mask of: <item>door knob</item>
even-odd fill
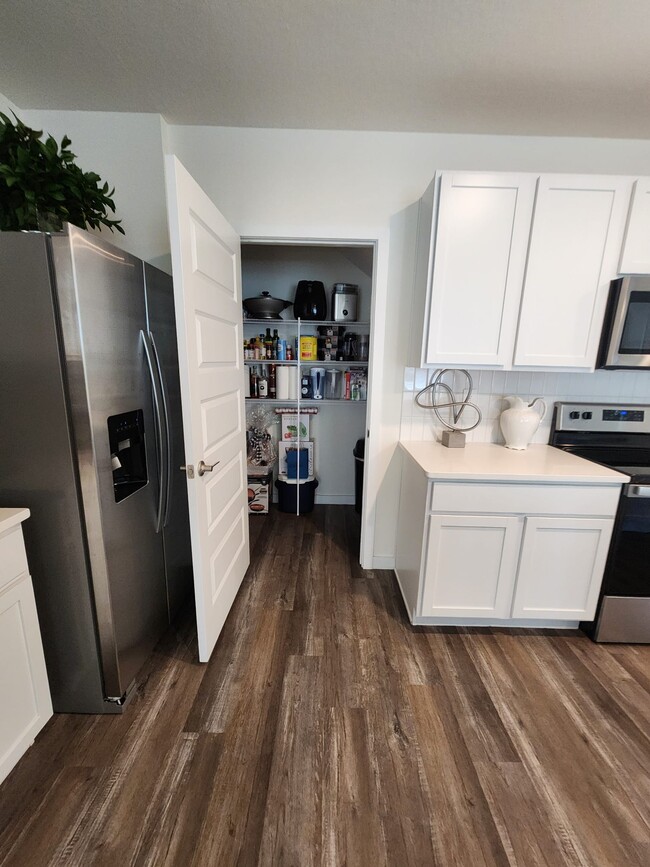
[[[215,467],[220,462],[218,461],[213,464],[206,464],[202,459],[198,464],[197,471],[199,476],[203,476],[206,472],[212,472]]]

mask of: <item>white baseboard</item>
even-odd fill
[[[412,619],[413,625],[426,626],[448,626],[518,628],[542,629],[547,628],[572,630],[579,628],[579,621],[541,620],[527,619],[470,618],[435,617],[418,616]]]
[[[354,505],[355,501],[355,495],[335,495],[319,494],[317,489],[316,491],[315,496],[315,503],[318,504],[343,505]]]
[[[372,569],[385,570],[393,570],[395,567],[395,560],[394,556],[373,556],[372,565]]]

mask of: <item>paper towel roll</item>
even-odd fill
[[[296,400],[299,396],[299,388],[298,369],[295,365],[288,368],[289,372],[289,399]]]
[[[288,400],[290,397],[290,374],[291,368],[278,365],[276,373],[276,395],[278,400]]]

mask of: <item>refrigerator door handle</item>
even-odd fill
[[[172,457],[171,426],[169,412],[169,404],[166,384],[163,373],[159,354],[156,345],[153,332],[149,331],[149,336],[158,373],[158,378],[160,389],[164,423],[166,431],[166,453],[165,457],[166,465],[165,490],[165,501],[162,525],[163,528],[167,526],[169,521],[171,506],[171,481],[173,469],[172,466]]]
[[[159,490],[156,523],[156,533],[160,533],[162,529],[164,504],[166,487],[166,471],[167,467],[166,458],[168,451],[166,429],[163,424],[163,419],[161,411],[161,399],[160,390],[154,366],[153,352],[149,337],[142,329],[141,334],[151,382],[157,443],[159,482]]]

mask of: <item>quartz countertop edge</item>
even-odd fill
[[[29,509],[25,508],[0,508],[0,534],[1,534],[26,520],[30,515]]]
[[[614,485],[621,485],[630,481],[629,477],[617,471],[548,445],[536,444],[530,446],[525,450],[514,450],[498,444],[488,443],[469,443],[462,449],[448,448],[437,442],[423,441],[401,441],[400,446],[421,468],[429,479],[436,480],[531,482]]]

